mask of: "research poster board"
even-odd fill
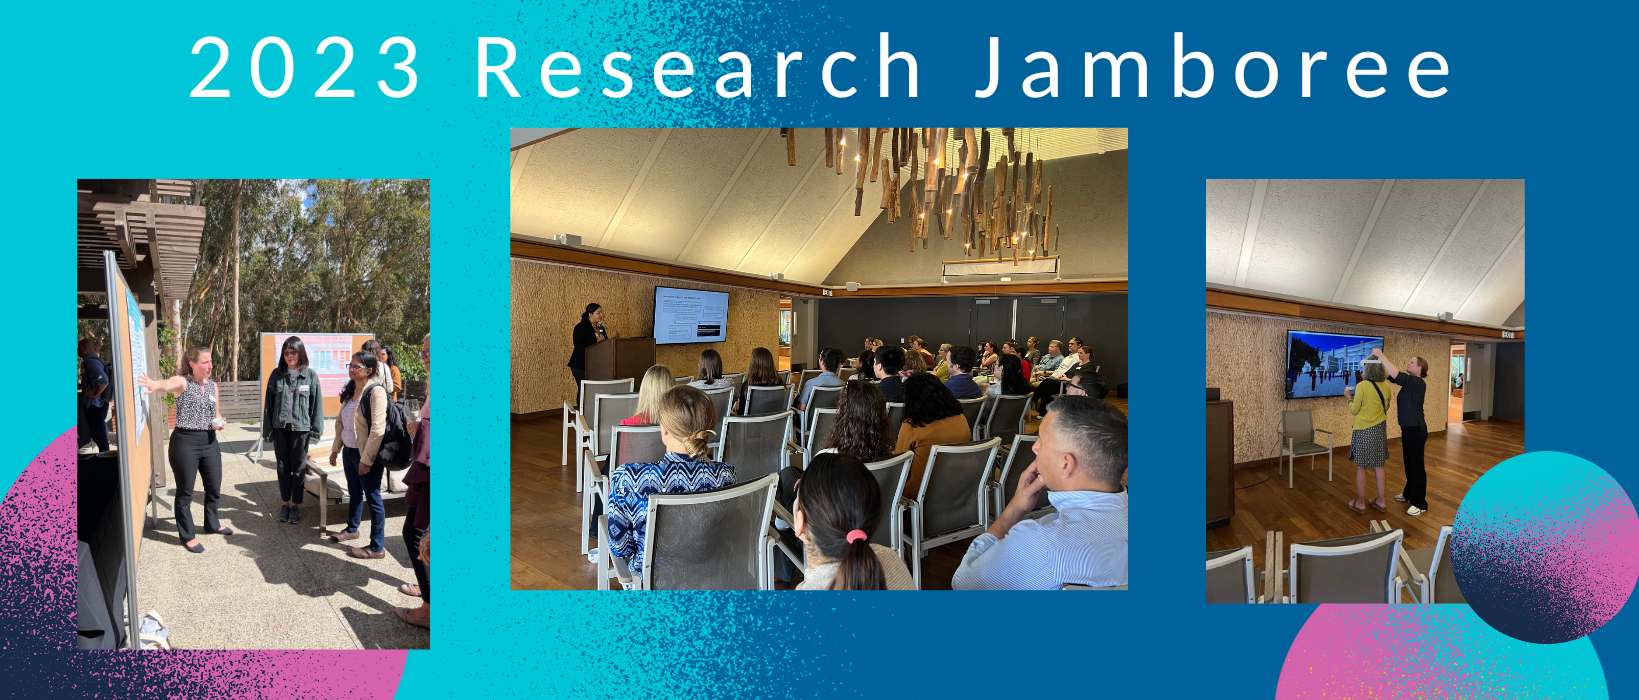
[[[340,410],[339,393],[348,380],[346,367],[354,353],[360,350],[365,343],[374,338],[373,334],[265,332],[260,334],[260,349],[259,396],[265,397],[268,379],[273,369],[279,365],[281,348],[287,337],[294,335],[301,339],[307,351],[310,366],[318,373],[324,397],[324,411],[327,416],[336,416]]]
[[[128,639],[134,648],[139,638],[135,573],[153,468],[149,441],[155,438],[152,433],[144,430],[149,413],[150,393],[137,386],[135,377],[148,374],[144,325],[140,308],[118,267],[112,251],[104,251],[104,258],[109,318],[109,345],[113,353],[110,373],[113,390],[120,477],[121,502],[127,507],[122,522],[125,540],[125,566],[121,573],[126,579]]]

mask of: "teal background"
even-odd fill
[[[433,180],[433,312],[441,361],[432,389],[441,405],[439,488],[433,493],[441,606],[431,650],[410,652],[399,696],[737,696],[1206,694],[1266,698],[1276,687],[1285,650],[1312,608],[1207,609],[1200,602],[1201,415],[1197,380],[1172,369],[1201,346],[1203,179],[1215,177],[1525,177],[1534,246],[1527,267],[1532,301],[1529,448],[1570,451],[1603,466],[1632,493],[1635,479],[1609,381],[1591,381],[1580,361],[1593,346],[1624,347],[1634,339],[1624,282],[1631,279],[1634,138],[1629,94],[1632,10],[1472,3],[1442,9],[1426,3],[1364,6],[1151,4],[1142,8],[1074,3],[928,5],[398,2],[345,4],[31,3],[9,7],[4,73],[9,291],[8,341],[1,351],[19,390],[3,409],[10,438],[0,443],[0,482],[9,483],[50,441],[71,425],[72,182],[79,177],[425,177]],[[1130,127],[1130,338],[1167,338],[1166,345],[1132,347],[1131,592],[1086,596],[987,593],[847,594],[611,594],[508,591],[508,127],[682,126],[948,126],[952,124]],[[1129,74],[1122,99],[1080,97],[1082,51],[1141,51],[1149,61],[1149,97],[1138,99]],[[283,98],[262,98],[249,82],[250,50],[262,36],[282,36],[295,54],[295,80]],[[524,96],[476,98],[476,37],[507,36],[520,52],[509,74]],[[1172,98],[1172,31],[1215,60],[1214,90],[1203,99]],[[919,98],[904,98],[903,68],[895,68],[894,99],[876,97],[877,31],[919,60]],[[1234,61],[1249,50],[1271,53],[1283,69],[1274,95],[1254,101],[1235,90]],[[662,99],[641,68],[669,49],[694,58],[693,96]],[[1425,49],[1443,53],[1451,68],[1445,98],[1419,99],[1404,84],[1406,62]],[[583,67],[580,96],[558,101],[539,87],[539,62],[555,49],[575,52]],[[1350,93],[1341,74],[1353,53],[1371,50],[1388,60],[1387,95],[1366,101]],[[716,56],[733,49],[754,58],[754,98],[730,102],[715,96]],[[386,99],[374,81],[403,82],[379,44],[399,34],[416,42],[418,87],[410,98]],[[1051,50],[1060,63],[1060,98],[1023,98],[1024,54]],[[355,61],[336,88],[358,91],[352,100],[312,97],[340,60],[313,50],[333,34],[352,41]],[[211,34],[230,44],[230,62],[210,87],[231,89],[230,99],[186,97],[217,59],[213,47],[190,55],[195,40]],[[601,57],[615,49],[632,53],[633,94],[617,101],[602,97]],[[1631,659],[1637,631],[1627,612],[1590,637],[1602,659]],[[836,75],[859,93],[834,100],[819,85],[820,64],[836,49],[859,56]],[[787,99],[774,98],[773,51],[804,51]],[[988,36],[1001,36],[1003,77],[996,96],[981,101]],[[1311,99],[1299,98],[1299,52],[1328,50]],[[1605,664],[1612,697],[1639,696],[1631,663]],[[276,49],[262,61],[266,84],[277,86],[282,62]]]

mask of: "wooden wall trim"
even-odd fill
[[[823,295],[823,288],[817,285],[772,280],[767,277],[707,269],[671,262],[662,262],[600,250],[568,246],[513,237],[511,241],[511,257],[535,261],[720,285],[766,290],[798,296],[818,297]]]
[[[1358,309],[1316,302],[1294,300],[1236,290],[1227,290],[1208,287],[1206,291],[1206,307],[1211,310],[1300,319],[1315,322],[1363,326],[1421,333],[1428,333],[1475,338],[1502,339],[1502,329],[1459,321],[1443,322],[1431,319]],[[1524,340],[1524,329],[1514,331],[1514,340]]]
[[[579,128],[564,128],[540,138],[533,140],[509,149],[509,152],[520,150],[544,141],[552,139],[577,130]]]
[[[994,282],[959,284],[939,284],[863,287],[851,292],[844,288],[831,288],[832,297],[920,297],[957,296],[1006,296],[1098,293],[1121,294],[1128,293],[1128,280],[1114,280],[1086,281],[1012,282]]]

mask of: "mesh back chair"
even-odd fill
[[[889,437],[888,442],[891,444],[897,444],[897,438],[904,422],[905,404],[889,402],[885,404],[888,416],[889,428]]]
[[[610,450],[605,466],[596,467],[596,459],[589,460],[594,466],[587,470],[588,483],[582,494],[582,552],[588,554],[589,559],[596,560],[596,550],[590,547],[589,536],[594,501],[602,503],[607,510],[608,486],[608,470],[614,466],[621,464],[658,462],[667,451],[660,435],[659,425],[633,426],[616,425],[611,429],[609,442]],[[605,540],[606,536],[600,532],[599,541]]]
[[[731,384],[734,396],[739,396],[741,387],[744,382],[747,374],[741,371],[740,373],[727,374],[723,375],[723,379],[728,380]]]
[[[824,372],[820,369],[804,369],[798,377],[795,389],[798,395],[800,395],[807,382]]]
[[[1450,542],[1451,526],[1442,526],[1435,547],[1401,551],[1401,571],[1402,587],[1412,594],[1415,601],[1422,604],[1465,604],[1466,600],[1459,588],[1454,574]]]
[[[831,407],[812,410],[813,429],[809,431],[804,442],[801,446],[802,464],[805,470],[810,463],[818,450],[823,449],[824,441],[837,419],[839,410]]]
[[[1033,395],[1003,395],[995,397],[985,418],[980,437],[988,438],[993,437],[1000,438],[1004,444],[1012,444],[1014,436],[1025,432],[1026,414]]]
[[[1280,447],[1282,455],[1287,461],[1287,467],[1292,467],[1296,457],[1303,456],[1311,456],[1311,470],[1314,470],[1314,457],[1323,453],[1328,455],[1328,481],[1332,481],[1332,444],[1333,436],[1330,431],[1313,427],[1312,412],[1307,410],[1302,411],[1283,411],[1280,433]],[[1328,444],[1323,447],[1316,442],[1315,436],[1317,432],[1327,434]],[[1293,486],[1292,473],[1288,470],[1289,488]]]
[[[974,399],[958,399],[964,416],[970,427],[970,432],[974,441],[980,440],[980,426],[979,419],[987,401],[986,397],[982,396]]]
[[[746,406],[742,407],[745,416],[764,416],[776,414],[790,409],[790,387],[783,385],[779,386],[748,386],[746,396]]]
[[[1247,604],[1263,602],[1263,598],[1256,595],[1253,560],[1253,547],[1247,546],[1239,549],[1207,553],[1206,558],[1206,604]]]
[[[730,414],[735,390],[729,386],[724,388],[704,390],[708,397],[712,400],[716,414],[716,437],[710,442],[714,443],[722,437],[724,421]]]
[[[620,394],[601,393],[594,397],[591,411],[592,421],[591,427],[585,429],[589,436],[588,443],[580,452],[582,456],[577,467],[580,473],[577,481],[587,485],[582,489],[583,499],[583,513],[590,504],[593,485],[605,472],[600,463],[606,464],[610,448],[612,430],[621,422],[636,414],[639,394],[634,393]],[[582,527],[582,554],[591,555],[586,528]]]
[[[691,375],[689,376],[678,376],[674,377],[674,386],[680,386],[690,384],[695,378]]]
[[[868,540],[872,544],[890,547],[898,554],[903,552],[903,542],[900,531],[903,525],[903,513],[913,502],[901,496],[910,473],[910,467],[915,455],[912,449],[879,462],[869,463],[865,465],[875,477],[880,488],[882,515],[876,530]]]
[[[790,370],[779,370],[777,373],[781,383],[789,385],[790,381]]]
[[[716,490],[686,494],[654,494],[648,500],[643,550],[644,571],[638,575],[624,570],[625,561],[613,560],[615,572],[630,588],[645,590],[754,590],[771,588],[766,552],[766,534],[778,478],[772,475]]]
[[[1394,530],[1306,543],[1293,543],[1290,548],[1289,583],[1292,603],[1398,603],[1399,580],[1396,575],[1396,566],[1404,531]]]
[[[790,440],[793,411],[787,411],[767,416],[729,417],[725,422],[723,435],[718,443],[715,460],[735,466],[737,482],[749,482],[777,472],[789,463],[790,453],[787,444]]]
[[[835,409],[838,405],[842,387],[827,387],[817,386],[812,389],[804,414],[800,417],[799,430],[805,435],[809,432],[807,428],[813,424],[813,414],[817,409],[826,408]]]
[[[902,538],[910,546],[915,581],[920,590],[922,552],[944,544],[976,536],[988,526],[988,505],[986,496],[992,462],[1000,444],[998,438],[985,441],[933,446],[925,466],[917,497],[910,505],[911,532]]]
[[[851,368],[843,368],[838,370],[838,377],[841,381],[846,382],[853,378],[858,370],[855,368],[849,367]]]
[[[989,514],[992,519],[997,518],[999,514],[1012,499],[1017,490],[1020,477],[1034,462],[1036,455],[1033,449],[1039,435],[1015,435],[1000,473],[990,486],[993,496],[993,509]],[[1034,519],[1056,511],[1049,501],[1047,488],[1043,488],[1038,494],[1036,506],[1027,517]]]
[[[569,454],[578,454],[582,448],[590,445],[589,432],[584,428],[588,421],[582,417],[588,415],[595,396],[604,393],[630,393],[634,391],[632,379],[603,381],[582,381],[578,389],[578,404],[572,406],[568,401],[564,401],[562,414],[563,422],[560,466],[567,466]],[[576,444],[572,452],[567,438],[572,427],[575,431]],[[582,490],[582,475],[577,464],[577,492]]]

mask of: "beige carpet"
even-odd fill
[[[404,624],[393,613],[394,606],[416,607],[421,600],[402,595],[396,587],[415,580],[401,536],[405,510],[403,498],[386,500],[386,558],[371,560],[349,558],[345,546],[321,539],[317,498],[306,493],[300,525],[275,520],[281,504],[271,448],[264,450],[258,463],[246,457],[259,435],[257,426],[231,422],[221,433],[224,471],[219,516],[236,533],[230,536],[199,534],[205,552],[197,555],[180,546],[175,522],[167,508],[158,508],[159,518],[146,521],[137,574],[138,602],[142,611],[156,610],[170,627],[172,647],[180,649],[428,649],[429,631]],[[196,483],[192,509],[196,529],[203,528],[203,484]],[[346,521],[347,506],[328,505],[329,529],[338,530]],[[370,528],[367,508],[359,529],[364,536],[347,544],[367,545]],[[169,505],[175,483],[166,464],[167,484],[160,497]]]

